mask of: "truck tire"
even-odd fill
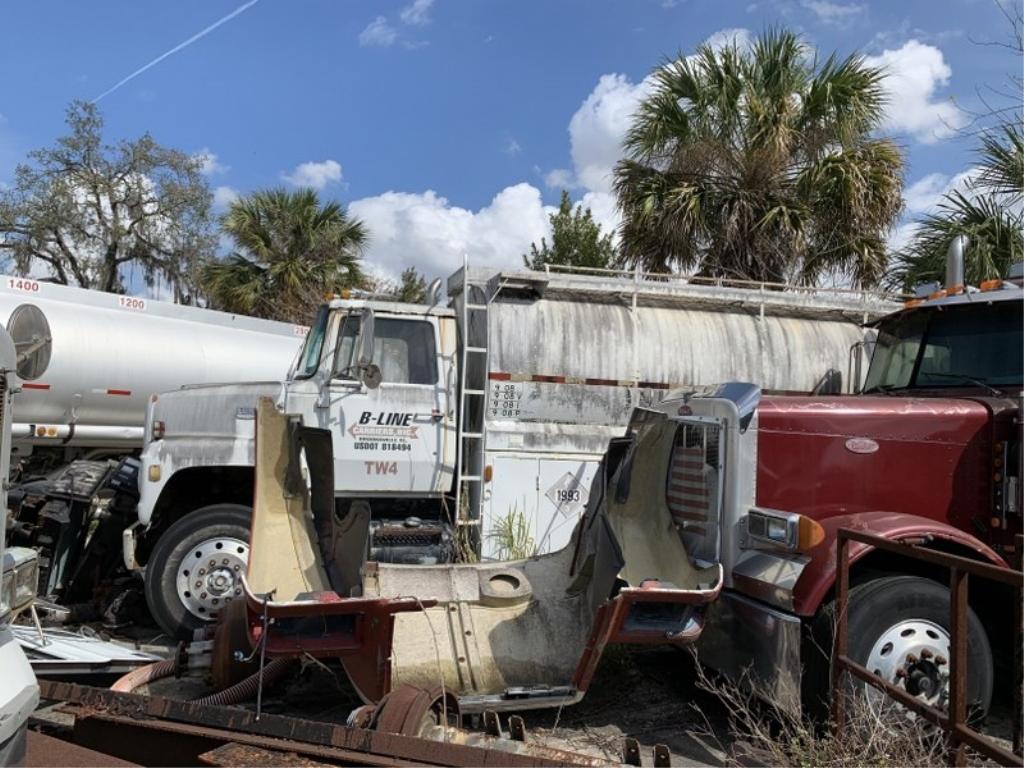
[[[848,621],[848,657],[941,710],[947,705],[950,650],[950,593],[945,585],[918,576],[885,576],[858,585],[851,588]],[[983,720],[991,703],[994,679],[992,647],[981,623],[974,611],[968,608],[967,670],[968,712],[973,721]],[[858,686],[864,688],[870,701],[881,702],[885,695],[858,682]],[[836,615],[833,603],[823,614],[831,619]]]
[[[160,536],[153,549],[145,570],[145,594],[150,613],[162,629],[170,636],[179,640],[191,640],[194,630],[214,620],[219,610],[233,600],[242,599],[241,582],[248,560],[251,507],[234,504],[215,504],[195,510],[174,523]]]

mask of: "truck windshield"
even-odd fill
[[[938,308],[924,308],[904,313],[882,323],[864,389],[865,393],[903,389],[929,389],[947,387],[981,386],[996,387],[1007,386],[1020,387],[1024,378],[1022,302],[1010,300],[987,303],[949,305]]]
[[[307,335],[296,367],[295,378],[302,379],[311,377],[319,367],[320,357],[326,332],[329,310],[326,305],[320,307],[314,322]]]
[[[432,385],[437,383],[437,374],[434,332],[434,326],[426,321],[377,317],[375,321],[373,362],[380,367],[383,382],[393,384],[411,384]],[[355,358],[361,323],[358,315],[348,315],[339,333],[333,378],[355,380],[358,376]]]

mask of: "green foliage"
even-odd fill
[[[426,278],[419,274],[415,267],[410,266],[402,272],[400,282],[396,294],[396,299],[401,302],[414,303],[425,303],[427,295],[427,283]]]
[[[299,323],[306,322],[325,296],[349,288],[362,286],[364,279],[360,259],[368,235],[362,222],[347,215],[341,205],[333,201],[322,203],[313,189],[302,189],[292,192],[277,189],[258,191],[232,202],[222,219],[222,230],[234,240],[235,249],[227,258],[208,263],[202,272],[202,286],[213,307],[232,312]]]
[[[558,212],[549,216],[552,229],[552,240],[549,246],[546,238],[542,238],[540,248],[531,243],[531,254],[523,256],[524,265],[529,269],[542,270],[545,265],[555,265],[606,268],[612,267],[618,256],[610,234],[602,235],[600,225],[594,221],[591,210],[580,205],[574,207],[567,191],[563,189]]]
[[[488,535],[495,540],[497,548],[497,559],[501,561],[524,559],[534,555],[536,547],[525,515],[515,504],[507,514],[496,519],[493,529]]]
[[[984,280],[1005,277],[1011,264],[1024,259],[1024,137],[1019,119],[982,134],[978,150],[979,170],[965,192],[955,190],[945,195],[937,213],[923,217],[908,246],[898,254],[887,281],[892,289],[908,291],[923,283],[942,282],[945,275],[945,259],[948,248],[955,237],[965,235],[969,240],[965,255],[965,281],[975,286]]]
[[[192,300],[199,265],[214,252],[215,243],[209,214],[211,195],[200,171],[201,159],[161,146],[149,135],[112,144],[103,143],[103,117],[94,104],[78,101],[70,103],[65,118],[70,133],[56,140],[55,146],[29,152],[29,162],[17,167],[13,185],[0,191],[0,250],[10,255],[19,274],[45,269],[55,282],[117,293],[126,292],[125,273],[137,267],[147,283],[166,282],[180,302]]]
[[[845,274],[857,285],[874,285],[883,276],[886,264],[885,236],[902,210],[902,155],[891,140],[874,136],[884,112],[883,71],[867,66],[860,55],[818,61],[800,37],[785,30],[763,33],[750,48],[702,46],[694,55],[665,62],[653,73],[653,90],[640,104],[624,144],[626,156],[615,168],[615,188],[623,216],[620,244],[624,264],[655,272],[685,270],[708,276],[759,281],[814,283],[828,275]]]

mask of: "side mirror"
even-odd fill
[[[359,342],[359,350],[357,358],[357,365],[361,370],[367,368],[373,363],[374,343],[374,311],[368,308],[363,310],[361,318],[361,330]]]
[[[380,368],[376,365],[372,363],[361,369],[361,381],[368,389],[373,390],[379,387],[382,381],[382,374]]]

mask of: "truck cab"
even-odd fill
[[[334,472],[338,494],[346,498],[361,497],[404,500],[439,499],[451,490],[455,473],[456,417],[453,392],[456,340],[455,315],[451,309],[375,301],[336,300],[321,308],[283,390],[280,406],[285,413],[300,414],[307,425],[330,430],[333,440]]]
[[[456,368],[457,331],[453,309],[345,296],[322,304],[300,350],[282,382],[194,386],[152,397],[147,416],[147,439],[140,459],[146,472],[140,477],[139,523],[125,534],[125,558],[130,566],[145,562],[147,602],[159,623],[186,636],[241,594],[240,577],[247,565],[253,481],[255,403],[259,397],[272,396],[278,409],[332,434],[336,509],[342,518],[357,501],[371,510],[370,553],[377,561],[429,563],[454,560],[456,537],[450,512],[457,455]]]
[[[836,536],[840,528],[854,529],[1001,566],[1020,561],[1022,445],[1021,399],[1024,388],[1024,293],[1019,264],[1009,277],[966,288],[955,278],[943,289],[935,287],[871,325],[878,332],[862,391],[846,395],[760,396],[747,428],[738,432],[742,450],[728,454],[735,467],[724,474],[744,488],[722,512],[724,591],[711,610],[699,652],[706,663],[736,677],[750,670],[775,700],[794,705],[820,695],[827,680],[835,610]],[[938,568],[916,567],[865,545],[851,551],[850,655],[856,662],[932,705],[943,707],[948,690],[950,643],[948,573]],[[992,698],[999,651],[1009,652],[1015,632],[1007,616],[1014,594],[989,587],[971,594],[968,615],[969,710],[983,718]],[[690,392],[671,396],[658,408],[668,415],[713,416],[715,399]]]

